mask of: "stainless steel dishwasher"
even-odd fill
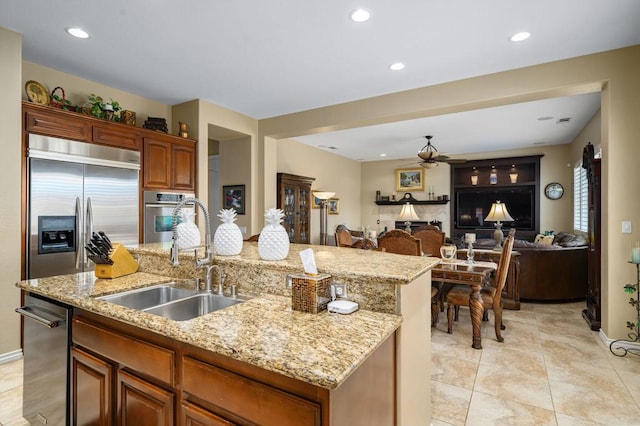
[[[23,347],[24,357],[23,412],[23,417],[33,425],[41,424],[56,425],[68,425],[70,420],[68,403],[69,391],[68,371],[69,367],[69,353],[72,307],[31,293],[25,293],[25,306],[15,310],[24,317],[24,343]]]

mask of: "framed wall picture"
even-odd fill
[[[424,191],[424,168],[409,168],[407,169],[396,169],[396,191]]]
[[[311,198],[312,196],[312,208],[320,208],[320,202],[321,200],[312,193]]]
[[[227,186],[223,186],[223,209],[229,209],[233,208],[238,215],[245,215],[245,185],[231,185]]]
[[[328,214],[337,215],[339,214],[339,199],[337,198],[330,198],[327,203],[327,210]]]

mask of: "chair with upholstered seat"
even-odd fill
[[[377,239],[378,249],[389,253],[404,254],[409,255],[422,256],[422,249],[421,240],[413,237],[411,234],[405,231],[395,229],[390,231],[389,231]]]
[[[435,229],[423,229],[412,232],[412,236],[421,240],[422,244],[422,249],[424,254],[428,254],[429,256],[440,257],[440,247],[444,244],[445,240],[445,233]]]
[[[258,242],[260,234],[256,234],[251,236],[244,241],[248,242]]]
[[[514,241],[515,229],[512,228],[509,232],[503,246],[494,281],[492,286],[481,289],[480,293],[484,306],[484,310],[491,309],[494,311],[494,326],[497,341],[504,342],[501,332],[505,327],[502,321],[502,293],[506,280]],[[472,291],[471,287],[466,285],[455,285],[446,293],[448,328],[448,333],[452,333],[452,329],[454,316],[454,307],[462,305],[469,306],[469,298]]]
[[[347,227],[343,225],[337,225],[335,232],[335,236],[336,246],[341,247],[351,247],[353,243],[351,233]]]

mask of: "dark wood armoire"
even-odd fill
[[[586,298],[586,309],[583,310],[582,314],[592,330],[599,331],[601,327],[601,160],[594,158],[594,146],[589,142],[583,151],[583,162],[582,167],[586,169],[586,173],[588,184],[588,253],[587,261],[588,265],[588,286]]]

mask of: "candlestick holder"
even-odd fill
[[[628,262],[636,265],[636,284],[625,284],[624,289],[625,293],[631,294],[635,293],[635,300],[632,296],[628,302],[636,309],[636,317],[635,322],[627,321],[627,328],[632,331],[627,334],[628,339],[618,339],[611,342],[610,346],[610,350],[615,356],[623,357],[630,353],[636,355],[640,355],[640,346],[637,346],[640,341],[640,268],[640,264],[632,261],[633,262]],[[633,346],[629,345],[631,344],[636,344]]]
[[[473,244],[470,240],[470,242],[468,242],[467,255],[467,264],[471,264],[470,265],[474,263],[474,257]]]

